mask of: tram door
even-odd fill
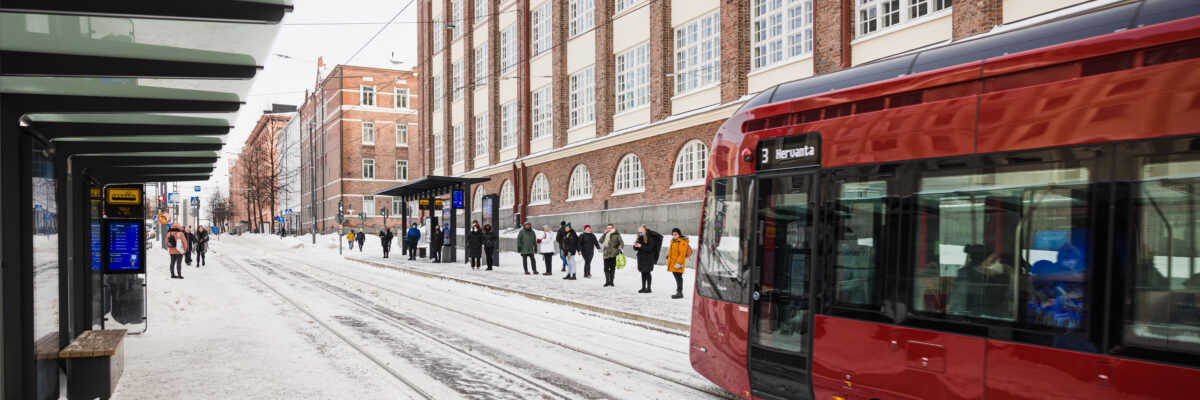
[[[763,178],[759,179],[759,196],[757,200],[757,232],[759,252],[752,267],[751,319],[749,337],[749,368],[751,387],[755,396],[764,398],[811,399],[809,367],[812,322],[809,287],[814,261],[813,236],[816,175],[812,174],[801,174]]]

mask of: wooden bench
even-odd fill
[[[59,332],[52,332],[37,340],[34,345],[35,355],[35,367],[37,371],[37,399],[55,399],[59,398],[59,355],[60,351],[59,342]]]
[[[99,330],[85,331],[65,348],[59,352],[59,358],[67,360],[67,396],[69,400],[99,398],[108,399],[115,389],[123,370],[123,341],[127,333],[125,329],[119,330]]]

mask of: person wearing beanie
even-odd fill
[[[667,259],[667,268],[674,276],[677,286],[677,292],[671,297],[674,299],[679,299],[684,297],[682,293],[684,268],[687,260],[691,257],[693,253],[687,237],[683,236],[679,227],[672,229],[672,237]]]
[[[556,232],[555,239],[556,246],[555,249],[559,256],[562,264],[562,271],[567,271],[567,261],[566,252],[563,247],[563,243],[565,236],[566,227],[568,224],[564,221],[560,221],[560,226]]]
[[[584,278],[591,278],[590,274],[591,262],[594,256],[596,250],[601,249],[599,242],[596,236],[592,233],[590,225],[585,225],[582,234],[579,235],[579,251],[584,259]]]

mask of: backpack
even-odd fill
[[[167,246],[172,249],[176,248],[177,244],[176,239],[174,234],[169,234],[167,238]]]

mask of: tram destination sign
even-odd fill
[[[757,170],[760,171],[800,167],[820,166],[821,161],[820,153],[821,145],[821,139],[818,132],[809,133],[761,140],[758,145]]]

